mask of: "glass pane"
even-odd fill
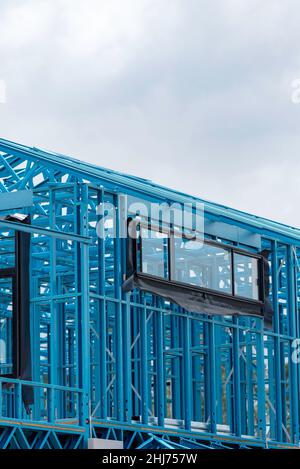
[[[220,247],[211,245],[198,241],[175,237],[174,242],[174,252],[175,260],[174,279],[178,281],[231,294],[232,293],[231,276],[231,259],[230,252]]]
[[[12,357],[13,322],[12,319],[13,312],[12,301],[12,278],[0,278],[0,374],[9,374],[13,372],[12,365],[13,360]]]
[[[166,233],[162,233],[155,231],[151,231],[142,227],[141,229],[142,247],[142,272],[156,276],[168,279],[168,236]]]
[[[248,256],[234,253],[234,263],[235,295],[241,296],[247,298],[257,300],[259,299],[258,276],[258,259]]]
[[[10,268],[15,266],[15,232],[12,230],[4,230],[0,232],[0,269],[6,268]]]

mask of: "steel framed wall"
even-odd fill
[[[113,234],[120,229],[118,219],[104,211],[106,202],[120,211],[120,193],[152,200],[184,203],[189,197],[150,184],[143,180],[122,175],[56,155],[0,140],[0,189],[2,193],[33,190],[34,206],[16,210],[31,215],[33,225],[21,227],[31,233],[31,333],[33,368],[33,381],[29,383],[16,379],[0,378],[0,447],[51,448],[85,447],[90,436],[123,440],[125,447],[205,448],[222,447],[285,447],[299,445],[299,365],[292,360],[293,340],[299,336],[299,259],[300,231],[209,203],[204,204],[208,220],[220,222],[220,232],[210,236],[245,248],[245,242],[232,241],[222,226],[238,227],[260,237],[262,247],[270,250],[269,260],[271,269],[271,298],[274,310],[273,328],[265,330],[262,318],[208,316],[188,312],[157,297],[136,290],[131,294],[123,294],[121,288],[126,268],[126,241]],[[0,257],[2,263],[9,262],[9,238],[6,234],[20,228],[12,222],[0,220]],[[28,415],[22,403],[22,386],[31,384],[34,390],[34,403]],[[0,206],[0,216],[15,212]],[[96,225],[104,214],[107,223]]]

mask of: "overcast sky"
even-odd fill
[[[300,13],[298,0],[48,0],[0,0],[0,80],[5,80],[7,102],[0,105],[0,137],[61,152],[99,165],[151,179],[155,182],[210,200],[300,227],[300,105],[292,102],[292,82],[300,77]]]

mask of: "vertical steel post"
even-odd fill
[[[172,351],[174,349],[176,350],[176,354],[172,356],[171,369],[172,373],[172,377],[171,381],[172,385],[172,417],[178,419],[182,418],[181,409],[181,398],[180,375],[180,359],[178,355],[179,351],[180,322],[180,317],[176,315],[171,314],[170,321],[171,347]]]
[[[98,213],[100,217],[99,223],[97,229],[98,238],[97,239],[98,247],[99,293],[100,297],[99,304],[99,340],[100,358],[99,363],[100,381],[99,385],[100,389],[100,407],[99,412],[100,418],[104,419],[107,418],[108,413],[107,406],[107,359],[106,361],[107,353],[107,315],[106,310],[105,287],[105,235],[103,218],[104,220],[104,194],[103,189],[99,189],[97,198],[98,206]]]
[[[148,394],[149,388],[148,365],[148,350],[147,343],[148,345],[147,326],[147,317],[146,304],[144,299],[144,307],[141,308],[140,325],[140,366],[141,388],[141,415],[143,424],[148,424]]]
[[[50,367],[50,384],[58,384],[58,361],[56,341],[57,341],[57,304],[54,298],[57,294],[57,284],[56,269],[57,265],[56,248],[56,238],[50,236],[49,240],[50,254],[49,262],[50,266],[50,335],[49,339],[50,357],[49,363]],[[58,405],[59,395],[52,390],[49,390],[48,397],[48,413],[50,422],[54,422],[55,418],[55,410]],[[50,190],[49,201],[49,225],[52,229],[55,228],[56,218],[56,211],[55,194],[53,190]]]
[[[183,367],[184,365],[183,374],[184,378],[183,382],[184,386],[184,393],[183,391],[184,399],[184,424],[185,430],[191,430],[191,414],[192,404],[191,400],[192,392],[192,387],[191,364],[191,327],[190,320],[187,316],[183,318]]]
[[[292,443],[299,444],[299,410],[298,399],[299,399],[297,383],[298,379],[297,372],[297,364],[293,362],[292,355],[294,350],[292,346],[292,339],[289,340],[289,363],[290,371],[289,375],[290,399],[291,436]],[[294,254],[291,245],[287,245],[287,277],[288,299],[289,334],[292,338],[296,337],[296,292],[295,287],[296,281],[295,276],[296,274],[295,269]]]
[[[241,436],[241,402],[240,379],[240,357],[239,334],[239,323],[238,319],[235,315],[233,318],[232,339],[233,366],[233,382],[234,392],[233,397],[234,419],[234,432],[236,436]]]
[[[122,301],[122,316],[123,346],[123,363],[124,395],[124,421],[131,422],[133,410],[132,409],[132,391],[131,387],[132,381],[131,358],[131,323],[132,319],[130,301],[131,293],[122,293],[121,297]],[[121,225],[119,228],[119,232],[121,247],[121,270],[120,274],[123,281],[126,277],[126,270],[127,264],[126,260],[127,256],[127,215],[128,217],[127,210],[126,197],[120,196],[119,201],[119,218]]]
[[[164,322],[163,313],[160,309],[160,311],[156,312],[156,337],[152,337],[156,342],[156,384],[157,406],[157,411],[158,425],[162,427],[164,426],[165,408],[165,386],[164,363]]]
[[[84,441],[86,447],[89,434],[89,421],[90,399],[90,326],[89,303],[89,258],[88,245],[85,243],[78,243],[80,252],[80,264],[77,266],[80,283],[79,316],[78,325],[79,347],[78,354],[80,373],[80,379],[79,384],[83,392],[81,399],[80,423],[85,429]],[[87,187],[84,183],[81,187],[81,200],[78,206],[78,215],[80,219],[80,234],[84,236],[88,236],[88,192]]]
[[[116,297],[115,310],[116,313],[115,318],[116,356],[116,381],[117,391],[116,395],[117,399],[117,419],[120,421],[124,421],[124,392],[123,369],[123,329],[122,325],[121,284],[121,267],[122,263],[121,254],[120,226],[119,207],[119,198],[114,195],[114,206],[116,210],[115,223],[114,255],[114,266],[115,288],[115,299]]]
[[[256,339],[256,351],[257,373],[257,390],[258,412],[258,437],[264,441],[266,438],[266,406],[265,383],[265,372],[264,349],[263,319],[257,319],[256,322],[257,326]]]
[[[279,276],[278,266],[277,241],[272,241],[272,258],[271,262],[272,272],[272,299],[274,314],[273,323],[274,321],[274,348],[275,370],[275,388],[276,404],[275,408],[276,414],[276,421],[277,441],[283,441],[282,424],[282,405],[281,382],[281,363],[280,330],[279,312],[278,301],[278,290],[279,286],[278,281],[278,274]]]
[[[208,370],[209,390],[210,395],[209,398],[210,405],[209,409],[210,413],[209,418],[210,416],[210,430],[212,434],[215,434],[217,429],[216,424],[217,424],[216,419],[216,381],[215,376],[216,378],[215,367],[215,324],[213,319],[212,322],[207,324],[208,330],[208,357],[209,365]]]

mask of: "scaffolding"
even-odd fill
[[[146,180],[108,170],[62,155],[0,139],[0,448],[86,448],[90,437],[122,441],[125,448],[283,448],[299,446],[299,364],[292,358],[299,332],[299,268],[300,230],[167,189]],[[113,214],[122,212],[124,196],[150,203],[204,203],[205,239],[251,253],[267,251],[270,270],[270,300],[273,310],[272,327],[266,327],[263,316],[210,315],[184,309],[177,304],[138,288],[126,293],[122,287],[126,275],[127,241],[119,235],[119,218]],[[13,371],[13,350],[15,346],[13,269],[16,264],[16,232],[30,234],[29,276],[31,377],[26,379]],[[21,223],[11,218],[17,214],[30,217],[31,224]],[[32,391],[33,397],[29,404],[23,400],[26,389]],[[236,281],[243,282],[243,273]]]

